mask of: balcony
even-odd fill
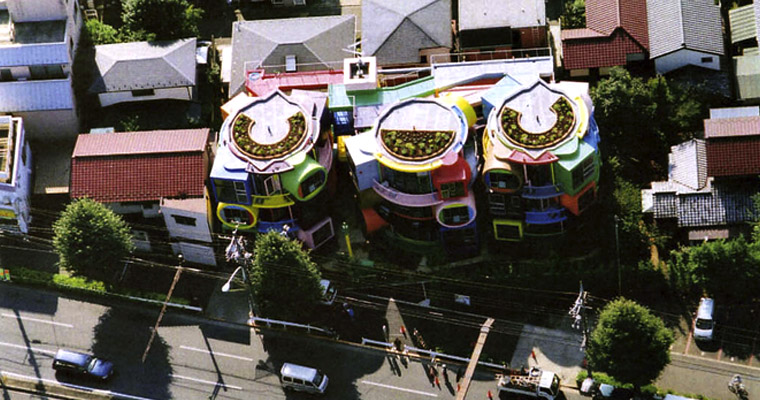
[[[545,210],[537,211],[525,211],[525,222],[528,224],[544,225],[549,224],[553,224],[564,221],[567,219],[566,213],[564,208],[550,208]]]
[[[561,195],[564,193],[562,189],[560,184],[553,184],[542,186],[538,186],[532,185],[529,183],[523,187],[522,193],[522,197],[528,199],[543,199],[556,197]]]
[[[401,192],[389,186],[384,185],[377,181],[374,181],[373,188],[377,194],[386,200],[392,203],[412,207],[427,207],[436,205],[442,203],[436,192],[425,194],[414,195]]]

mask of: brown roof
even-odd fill
[[[749,136],[760,135],[760,116],[753,116],[751,117],[736,117],[730,118],[708,119],[704,119],[705,139],[716,138],[730,137]]]
[[[647,18],[646,0],[586,0],[586,13],[587,27],[593,30],[609,35],[618,27],[622,27],[642,46],[647,49],[649,48]]]
[[[603,37],[608,36],[592,29],[586,28],[582,28],[580,29],[571,29],[561,30],[561,40],[571,39],[584,38]]]
[[[209,128],[200,129],[170,130],[163,130],[98,134],[79,134],[72,157],[110,156],[121,155],[148,154],[197,151],[203,151],[208,143]]]
[[[715,141],[708,141],[706,145],[707,165],[707,175],[711,177],[743,176],[760,174],[760,157],[756,156],[760,153],[760,137],[746,137],[738,139],[726,139]]]

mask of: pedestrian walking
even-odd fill
[[[446,364],[442,364],[442,373],[444,380],[444,382],[448,384],[449,382],[448,376],[447,373],[447,366]]]
[[[460,365],[457,369],[456,377],[456,381],[458,384],[461,379],[463,374],[463,372],[462,368]]]
[[[389,337],[388,334],[388,330],[387,325],[384,324],[382,327],[383,331],[384,339],[385,340],[387,341]]]

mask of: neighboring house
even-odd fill
[[[139,42],[112,44],[95,46],[96,78],[88,91],[97,93],[102,107],[124,102],[160,100],[191,100],[195,99],[196,69],[196,38],[191,38],[168,42]]]
[[[268,72],[289,72],[340,69],[343,60],[348,54],[345,50],[352,49],[356,38],[356,29],[355,16],[350,15],[332,16],[233,22],[232,28],[232,56],[229,92],[229,97],[233,97],[244,88],[248,71],[261,68]]]
[[[547,29],[544,0],[460,0],[458,16],[458,39],[459,49],[466,51],[476,50],[482,52],[516,49],[531,49],[547,46]]]
[[[433,54],[446,54],[451,52],[453,38],[452,27],[452,7],[451,0],[363,0],[362,5],[362,19],[361,50],[363,56],[375,56],[379,65],[420,64],[429,64]]]
[[[72,84],[72,66],[82,24],[78,0],[8,0],[0,2],[0,113],[12,114],[23,118],[26,131],[29,139],[58,139],[75,137],[79,131],[79,124]]]
[[[28,233],[29,223],[31,222],[30,211],[31,206],[30,199],[32,188],[32,154],[25,137],[25,133],[22,118],[7,116],[0,116],[0,231],[15,233]]]
[[[563,66],[572,76],[583,76],[597,72],[601,75],[606,75],[610,67],[627,65],[632,62],[647,60],[650,43],[649,34],[647,30],[647,5],[646,0],[586,0],[586,28],[561,30]]]
[[[733,58],[736,77],[737,99],[744,101],[755,101],[760,100],[760,48],[758,44],[760,37],[760,1],[755,1],[754,3],[728,11],[731,30],[731,43],[738,51],[738,55]]]
[[[760,109],[755,107],[711,109],[711,118],[704,121],[705,139],[694,139],[672,147],[669,157],[669,168],[668,181],[651,183],[651,189],[642,189],[642,208],[645,213],[652,213],[654,220],[661,224],[671,223],[681,230],[689,242],[700,242],[704,240],[734,237],[747,232],[748,222],[754,220],[754,208],[752,196],[759,192],[757,178],[760,173],[760,159],[756,156],[760,150]]]
[[[725,54],[723,40],[720,7],[714,0],[647,0],[647,8],[650,51],[650,59],[654,60],[656,72],[661,75],[688,65],[692,65],[714,70],[720,70],[721,57]]]
[[[317,248],[334,236],[334,225],[326,207],[335,189],[332,142],[329,114],[326,107],[327,93],[294,90],[289,96],[278,90],[265,97],[250,97],[242,99],[237,109],[230,111],[220,130],[220,138],[210,178],[217,217],[225,229],[253,232],[282,231],[296,237],[310,248]]]
[[[483,163],[482,176],[487,198],[488,213],[495,239],[501,241],[517,241],[564,234],[575,220],[584,218],[584,213],[596,202],[600,171],[599,136],[592,112],[593,108],[588,93],[588,85],[570,82],[550,84],[538,79],[533,84],[524,86],[515,91],[510,88],[506,97],[489,112],[483,140]]]
[[[205,181],[208,175],[212,154],[209,142],[209,128],[199,129],[90,134],[79,134],[71,159],[71,171],[70,194],[71,198],[87,197],[105,204],[117,213],[144,226],[154,226],[155,230],[132,230],[138,250],[150,251],[169,239],[176,255],[184,246],[195,250],[184,254],[186,261],[213,265],[214,256],[210,238],[211,228],[207,217],[208,213],[200,204],[206,204]],[[164,227],[168,229],[168,237],[163,231]]]
[[[374,199],[361,206],[365,229],[369,234],[387,225],[396,238],[411,247],[438,248],[450,254],[475,254],[478,250],[477,214],[475,196],[472,187],[477,175],[477,156],[473,139],[469,134],[470,128],[475,122],[475,112],[467,101],[453,97],[429,99],[414,98],[389,105],[377,118],[372,129],[344,139],[350,170],[360,199]]]

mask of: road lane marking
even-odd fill
[[[89,392],[113,396],[133,400],[153,400],[153,399],[137,396],[116,392],[100,389],[60,382],[33,376],[28,376],[6,371],[0,371],[0,375],[12,376],[20,379],[24,379],[35,382],[43,382],[55,385],[77,389]]]
[[[18,315],[5,313],[1,315],[4,317],[18,319],[50,324],[53,325],[60,326],[68,328],[73,328],[74,326],[70,324],[61,323],[52,321],[45,320],[29,317],[25,317]]]
[[[253,362],[254,360],[251,358],[240,356],[219,352],[214,351],[213,353],[205,349],[201,349],[182,345],[180,348],[186,350],[199,352],[209,354],[215,356],[221,356],[233,358],[245,361]]]
[[[368,381],[363,380],[362,383],[375,386],[411,393],[422,395],[430,397],[438,397],[438,395],[434,393],[426,392],[410,389],[398,387],[390,385],[384,384]]]
[[[219,385],[223,387],[231,389],[242,390],[242,387],[227,384],[219,382],[214,382],[195,378],[183,376],[181,375],[172,374],[170,375],[172,378],[176,378],[203,383],[215,386]]]
[[[53,351],[30,347],[2,342],[0,342],[0,346],[4,346],[9,347],[25,350],[25,351],[32,350],[32,351],[53,356],[55,356],[56,352],[57,351]]]

